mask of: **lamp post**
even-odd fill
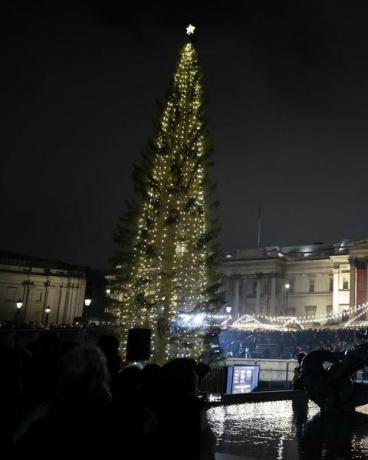
[[[16,303],[16,316],[15,321],[16,329],[18,329],[19,323],[19,318],[20,312],[23,306],[23,302],[20,298]]]
[[[287,280],[284,286],[285,288],[285,315],[286,315],[288,308],[288,295],[290,288],[290,284]]]
[[[88,325],[89,315],[89,306],[91,305],[92,301],[92,299],[88,297],[84,299],[85,309],[85,315],[84,313],[85,319],[85,327],[89,326]]]
[[[48,306],[47,306],[44,311],[45,315],[44,322],[44,326],[46,329],[48,325],[49,315],[51,311],[51,308]]]
[[[228,330],[229,322],[231,317],[231,313],[232,307],[230,306],[228,306],[227,305],[226,310],[228,316],[227,323],[227,327],[226,327]]]

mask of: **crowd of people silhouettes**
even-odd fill
[[[307,329],[296,331],[280,331],[274,330],[256,329],[252,331],[230,330],[222,331],[219,337],[219,341],[222,349],[227,357],[245,358],[278,359],[294,359],[299,352],[307,352],[317,349],[322,349],[334,351],[345,351],[355,346],[359,341],[358,336],[361,330],[358,328],[337,328],[335,329]]]
[[[2,368],[6,370],[0,380],[1,413],[3,446],[17,458],[21,456],[58,457],[80,454],[84,457],[120,452],[123,458],[197,459],[202,460],[214,459],[215,438],[208,425],[204,405],[198,394],[198,384],[207,367],[187,358],[174,359],[162,366],[156,364],[134,365],[121,362],[119,354],[119,342],[114,336],[101,336],[96,345],[67,342],[62,343],[59,338],[50,334],[41,336],[25,350],[2,347],[0,351]]]

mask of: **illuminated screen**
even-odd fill
[[[245,393],[250,392],[255,389],[258,385],[259,379],[259,366],[253,365],[235,365],[228,368],[227,381],[227,386],[226,393],[232,393],[230,394],[241,393]]]

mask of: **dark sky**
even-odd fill
[[[197,26],[197,42],[206,84],[208,126],[215,149],[214,176],[218,184],[217,194],[221,201],[220,216],[222,227],[221,243],[224,250],[256,246],[257,237],[257,206],[262,203],[264,225],[263,243],[283,245],[368,237],[367,185],[368,117],[368,43],[367,10],[357,2],[309,1],[171,1],[136,2],[129,6],[121,1],[54,1],[36,4],[13,1],[1,11],[1,79],[0,248],[106,269],[113,250],[111,235],[118,216],[124,209],[124,200],[132,196],[131,169],[152,133],[152,120],[156,112],[155,101],[162,98],[174,68],[179,49],[185,39],[185,26],[190,22]]]

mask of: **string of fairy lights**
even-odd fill
[[[346,309],[342,312],[331,313],[324,315],[319,315],[311,317],[305,316],[278,316],[245,314],[230,325],[228,327],[236,329],[245,329],[252,321],[259,327],[267,329],[271,329],[274,328],[279,329],[291,324],[295,324],[300,326],[303,329],[305,325],[316,323],[323,323],[333,321],[342,321],[344,317],[349,317],[348,321],[345,322],[344,327],[348,327],[353,323],[363,317],[368,311],[368,303],[366,302]]]
[[[208,163],[206,153],[208,149],[203,129],[204,125],[202,118],[202,88],[196,50],[191,42],[187,42],[181,51],[171,87],[160,121],[158,132],[153,143],[153,154],[150,170],[151,179],[147,183],[145,191],[145,199],[140,208],[137,231],[133,247],[133,259],[128,283],[122,301],[125,318],[124,333],[133,327],[149,327],[153,332],[151,339],[151,355],[160,355],[160,360],[164,361],[177,354],[173,349],[173,334],[169,326],[182,310],[189,312],[199,305],[205,305],[208,299],[207,290],[209,275],[206,261],[209,255],[207,246],[197,243],[207,235],[209,222],[208,193],[205,185]],[[201,341],[198,335],[194,335],[193,349],[189,352],[191,356],[198,356],[201,351]],[[157,336],[160,320],[165,330],[164,338]],[[194,33],[194,26],[187,28],[187,35]]]

